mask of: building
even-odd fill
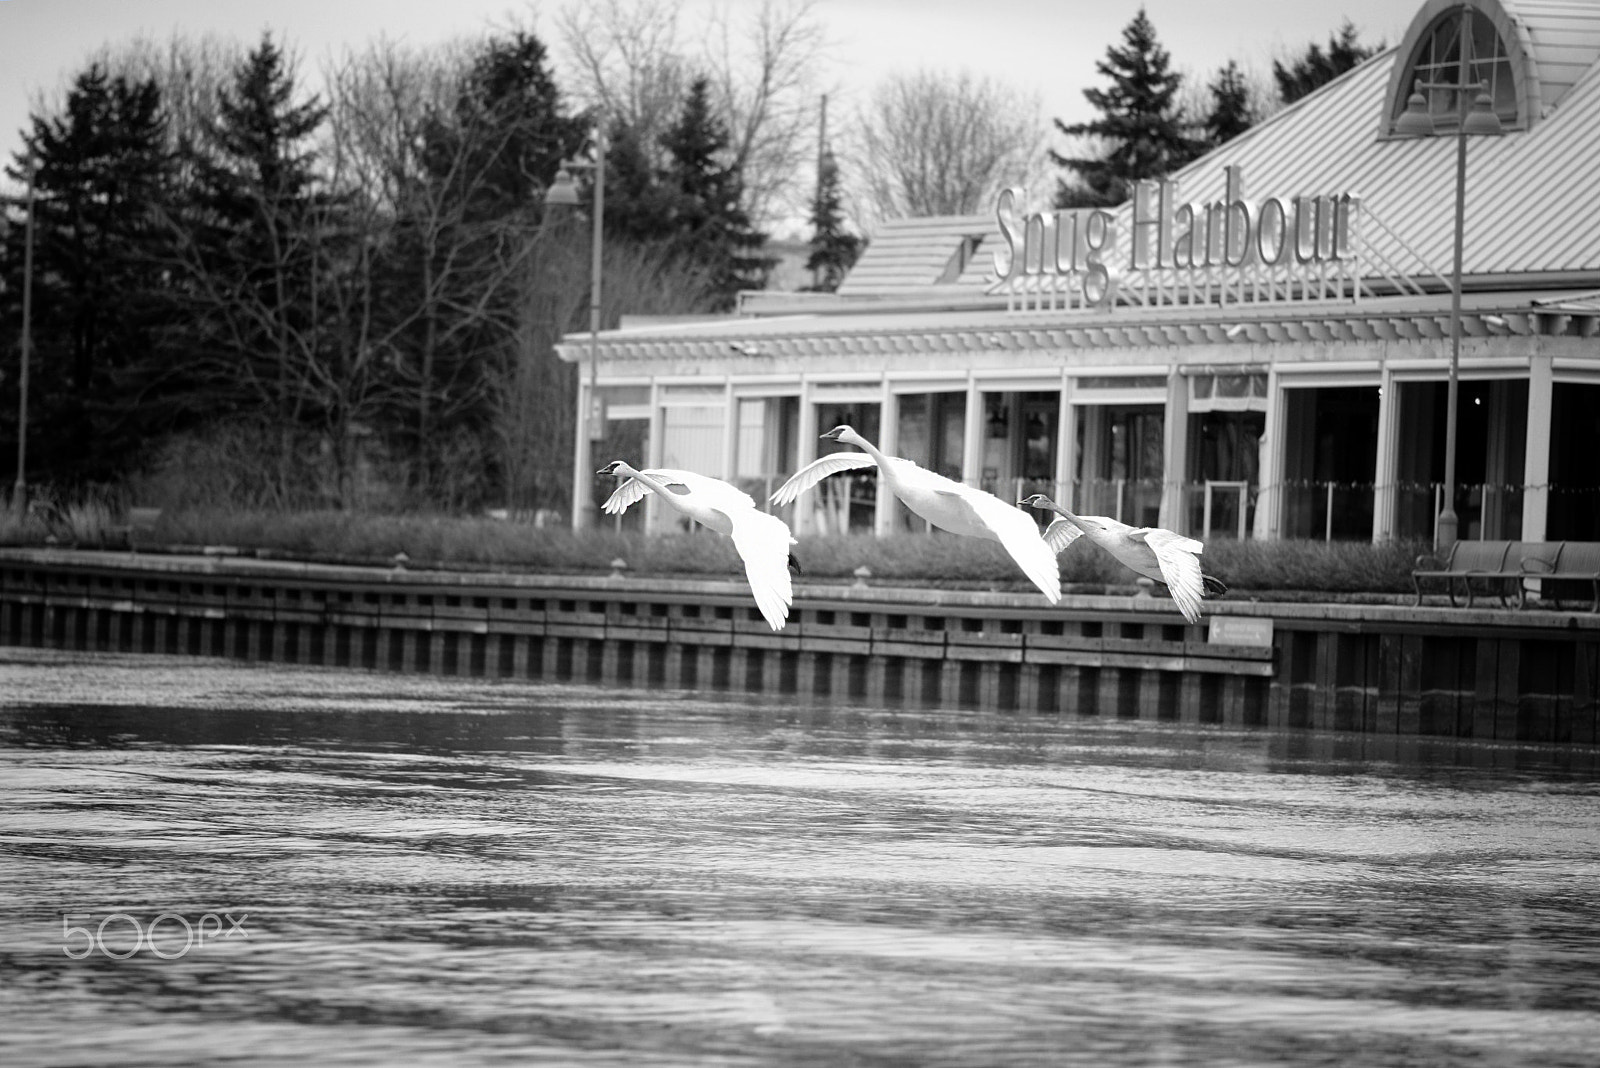
[[[1400,43],[1110,212],[1032,210],[1023,191],[1005,191],[985,216],[905,220],[882,228],[837,295],[746,293],[737,316],[712,322],[648,323],[567,339],[558,352],[593,374],[604,409],[606,448],[653,466],[680,466],[737,480],[759,498],[818,453],[820,432],[848,422],[890,452],[1008,497],[1042,490],[1089,512],[1211,537],[1433,539],[1445,499],[1451,365],[1459,380],[1454,499],[1461,538],[1600,539],[1600,79],[1600,0],[1426,0]],[[794,506],[796,531],[912,529],[913,518],[896,502],[877,499],[875,479],[838,477]],[[1464,231],[1458,313],[1453,296],[1458,146],[1466,144]],[[1472,107],[1495,114],[1504,134],[1455,136]],[[581,491],[604,492],[591,475],[600,464],[583,441],[574,470]],[[1410,136],[1407,124],[1426,114],[1433,135]],[[1441,84],[1482,83],[1481,95]]]

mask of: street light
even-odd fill
[[[1435,129],[1422,89],[1455,91],[1457,100],[1457,155],[1450,324],[1451,342],[1448,377],[1443,509],[1437,519],[1436,550],[1446,552],[1456,543],[1459,522],[1455,507],[1459,360],[1460,356],[1462,271],[1467,136],[1500,136],[1504,131],[1484,81],[1468,82],[1471,7],[1462,8],[1458,82],[1416,82],[1405,111],[1395,123],[1394,132],[1399,137],[1433,136]],[[1465,109],[1467,91],[1477,90],[1470,113]]]
[[[580,204],[577,187],[572,175],[572,170],[591,170],[595,174],[592,219],[592,253],[589,316],[590,337],[588,377],[588,403],[582,411],[575,449],[572,528],[580,530],[597,525],[597,516],[591,493],[582,493],[583,487],[592,485],[593,473],[591,442],[602,435],[605,419],[597,387],[598,343],[601,316],[603,227],[606,140],[602,129],[595,129],[596,157],[594,161],[571,159],[562,161],[554,181],[545,193],[545,206],[552,209],[575,208]]]
[[[20,346],[20,361],[18,427],[15,482],[13,494],[13,506],[18,509],[25,507],[26,487],[26,451],[31,355],[31,319],[36,171],[36,160],[30,156],[28,166],[27,212],[25,228],[25,240]]]

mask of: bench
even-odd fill
[[[1421,606],[1424,593],[1424,582],[1441,580],[1452,605],[1456,605],[1459,590],[1467,607],[1471,607],[1474,599],[1474,581],[1486,586],[1500,597],[1503,606],[1514,582],[1520,592],[1523,573],[1520,566],[1522,542],[1461,540],[1455,542],[1443,558],[1429,554],[1418,555],[1412,575],[1416,596],[1415,605]]]
[[[1559,607],[1563,593],[1576,593],[1578,599],[1588,599],[1591,613],[1600,611],[1600,542],[1564,541],[1541,544],[1553,551],[1524,556],[1520,563],[1520,579],[1519,602],[1524,602],[1528,592],[1537,592],[1541,598],[1554,602]]]
[[[1412,575],[1417,605],[1422,604],[1425,583],[1441,582],[1452,606],[1462,603],[1471,608],[1476,595],[1489,592],[1499,597],[1502,605],[1508,607],[1509,598],[1515,595],[1518,608],[1526,607],[1528,593],[1534,593],[1559,605],[1562,594],[1588,600],[1591,612],[1600,612],[1600,542],[1557,541],[1553,542],[1483,541],[1458,541],[1443,558],[1427,554],[1418,557]]]

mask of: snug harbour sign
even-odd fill
[[[1116,305],[1222,304],[1299,299],[1359,299],[1361,198],[1351,193],[1301,195],[1253,200],[1246,195],[1242,167],[1226,167],[1222,197],[1208,201],[1184,200],[1177,181],[1139,181],[1128,207],[1025,211],[1026,190],[1008,187],[997,197],[996,218],[1002,245],[993,255],[994,282],[988,292],[1008,294],[1012,310],[1075,308],[1108,310]]]

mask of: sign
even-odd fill
[[[1127,235],[1118,234],[1119,213],[1104,208],[1022,212],[1025,190],[1007,187],[996,200],[996,219],[1003,245],[992,257],[996,282],[990,291],[1061,299],[1069,306],[1109,308],[1119,300],[1137,304],[1227,302],[1227,298],[1260,300],[1305,289],[1304,283],[1326,282],[1331,270],[1342,281],[1353,281],[1360,197],[1347,193],[1252,200],[1246,196],[1242,167],[1228,166],[1221,199],[1206,202],[1184,201],[1176,181],[1139,181],[1128,209]],[[1326,297],[1325,286],[1312,286]]]
[[[1274,626],[1271,617],[1211,616],[1209,620],[1208,642],[1212,644],[1261,647],[1271,647],[1273,643]]]

